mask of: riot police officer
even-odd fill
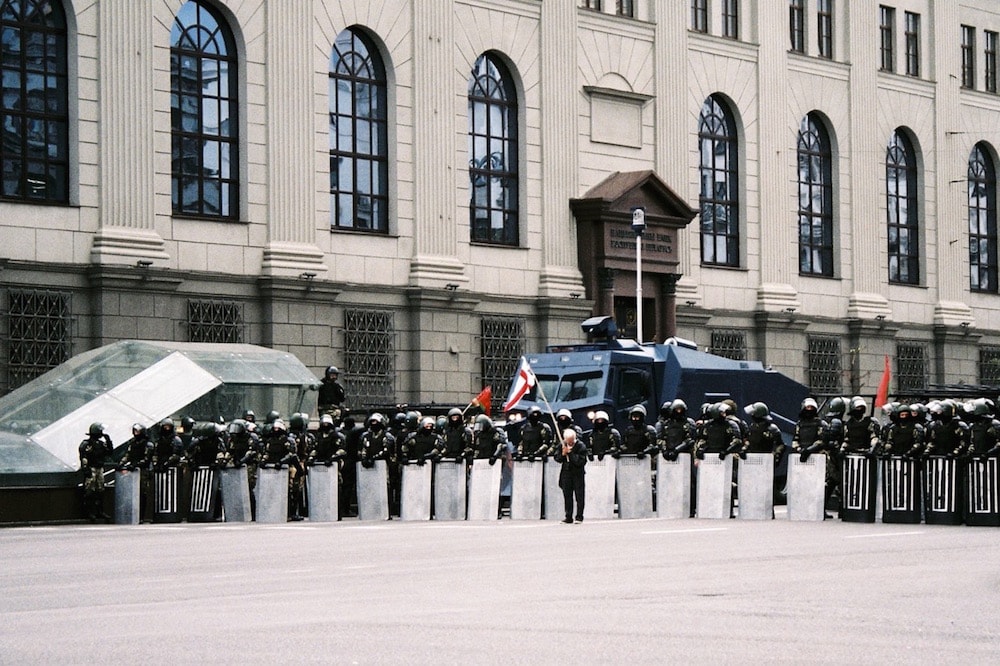
[[[151,462],[154,470],[162,470],[168,467],[177,467],[181,462],[183,451],[183,444],[181,438],[176,435],[173,420],[165,417],[158,425],[153,445]]]
[[[893,410],[893,419],[885,432],[883,452],[885,456],[899,456],[910,459],[920,456],[924,450],[925,431],[923,425],[913,418],[914,410],[909,404],[897,404]]]
[[[192,441],[185,454],[188,463],[195,467],[216,467],[225,457],[227,447],[225,440],[226,430],[224,426],[213,423],[206,423],[193,428]]]
[[[84,505],[88,519],[93,522],[100,518],[106,520],[110,517],[104,512],[104,467],[111,457],[113,446],[110,438],[105,431],[105,426],[101,423],[93,423],[89,427],[87,437],[82,440],[78,448],[80,463],[80,469],[84,476],[83,488],[84,492]]]
[[[346,457],[346,437],[335,424],[333,417],[329,414],[323,414],[320,418],[319,428],[316,435],[311,439],[311,447],[307,454],[307,465],[311,466],[318,464],[329,466]]]
[[[343,415],[343,408],[346,401],[346,393],[344,387],[339,381],[339,369],[332,365],[326,368],[318,393],[318,407],[320,414],[330,414],[338,426]]]
[[[152,452],[152,446],[147,428],[139,423],[134,423],[132,427],[132,439],[127,443],[125,452],[118,464],[118,469],[126,471],[137,470],[144,470],[148,468]]]
[[[641,459],[657,450],[656,433],[654,427],[646,423],[646,410],[643,405],[637,404],[630,409],[628,426],[622,436],[622,443],[620,449],[612,454],[616,458],[623,454],[634,454],[637,458]]]
[[[474,435],[474,459],[488,459],[490,465],[494,465],[503,456],[507,446],[507,440],[506,433],[503,429],[495,427],[490,417],[485,414],[480,414],[475,418]]]
[[[366,421],[366,430],[361,434],[358,456],[363,467],[368,468],[373,467],[376,460],[390,460],[394,454],[396,446],[394,436],[386,430],[384,417],[379,413],[372,413]]]
[[[722,403],[715,403],[708,408],[708,414],[709,418],[702,427],[695,445],[695,457],[701,461],[709,453],[718,455],[719,459],[724,459],[728,454],[740,452],[744,446],[739,427],[729,418],[729,406]]]
[[[671,402],[664,402],[660,410],[660,418],[655,426],[656,430],[657,443],[665,460],[676,460],[680,453],[691,452],[694,448],[697,432],[697,427],[695,421],[687,416],[687,405],[682,399],[676,399]]]
[[[606,454],[613,454],[620,451],[622,443],[622,438],[620,432],[610,424],[608,412],[598,411],[594,414],[593,423],[593,429],[590,435],[588,450],[589,459],[593,460],[596,455],[598,460],[602,460]]]
[[[933,420],[926,433],[926,443],[925,456],[940,455],[950,458],[956,458],[964,456],[967,452],[969,444],[969,429],[966,423],[958,417],[955,403],[950,400],[943,400],[934,404],[930,411]]]
[[[473,432],[465,423],[462,410],[456,407],[449,410],[444,428],[442,433],[443,443],[441,454],[443,458],[453,459],[455,463],[460,463],[467,458],[471,459],[473,455]]]
[[[439,459],[443,445],[441,436],[436,432],[434,419],[430,417],[424,417],[418,431],[407,436],[401,447],[401,464],[415,463],[419,465],[423,465],[428,461]]]
[[[751,419],[748,428],[747,437],[740,453],[769,453],[773,455],[775,466],[779,463],[784,453],[785,447],[780,430],[773,421],[767,404],[759,401],[745,407],[744,411]]]
[[[551,427],[542,420],[542,410],[537,406],[533,406],[529,409],[527,417],[520,430],[520,440],[516,452],[516,460],[522,460],[526,458],[533,462],[536,456],[546,457],[552,445],[553,437]]]
[[[818,404],[814,398],[806,398],[801,404],[799,419],[796,424],[792,439],[792,447],[794,452],[799,454],[800,462],[806,462],[811,454],[824,452],[827,448],[827,441],[829,424],[818,415]]]
[[[846,420],[844,422],[844,438],[841,447],[841,453],[846,454],[850,453],[855,454],[874,455],[880,452],[881,445],[880,428],[878,423],[867,413],[868,407],[866,401],[860,396],[855,396],[850,399]]]
[[[969,454],[983,460],[992,456],[996,456],[1000,449],[1000,423],[991,412],[988,400],[984,398],[979,398],[973,401],[969,426]]]
[[[256,501],[255,490],[257,479],[257,468],[261,451],[261,441],[257,433],[249,427],[248,422],[243,419],[236,419],[227,426],[226,451],[222,461],[221,467],[231,466],[237,468],[246,467],[250,501],[251,517],[256,517]]]

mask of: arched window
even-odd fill
[[[329,131],[331,228],[388,232],[388,183],[387,84],[384,66],[374,45],[360,32],[348,28],[340,33],[334,43],[329,64]]]
[[[174,214],[220,218],[237,218],[239,214],[239,192],[237,56],[232,35],[224,20],[214,9],[197,0],[189,0],[178,11],[171,29],[171,118],[172,140],[172,206]]]
[[[21,201],[67,203],[69,196],[69,173],[67,43],[66,20],[62,4],[55,0],[0,0],[0,43],[3,47],[0,62],[0,127],[2,131],[0,143],[0,198]]]
[[[886,190],[889,278],[891,283],[920,284],[918,210],[916,156],[910,141],[900,130],[893,133],[887,148],[886,161]]]
[[[714,95],[705,100],[699,120],[700,181],[701,254],[703,264],[726,266],[738,266],[740,253],[738,183],[738,152],[736,131],[732,115]]]
[[[800,273],[833,277],[833,242],[832,189],[831,185],[832,171],[832,158],[829,137],[823,125],[813,114],[808,114],[801,122],[798,138],[798,214]]]
[[[471,186],[470,219],[472,241],[514,246],[518,245],[518,170],[517,103],[512,78],[502,63],[494,55],[484,54],[477,59],[473,67],[468,87],[469,147],[469,171]]]
[[[998,292],[997,228],[997,186],[995,166],[992,159],[981,144],[977,144],[970,155],[968,167],[968,212],[969,234],[970,288],[974,291]]]

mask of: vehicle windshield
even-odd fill
[[[603,398],[604,390],[604,374],[598,370],[589,372],[567,374],[561,377],[550,375],[537,375],[538,382],[525,398],[529,401],[542,402],[542,394],[551,403],[558,403],[582,400],[591,400]]]

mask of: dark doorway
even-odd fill
[[[637,317],[636,300],[634,296],[630,297],[616,296],[614,300],[614,317],[619,330],[619,337],[635,339]],[[648,341],[655,341],[660,332],[656,330],[656,319],[655,298],[642,298],[643,306],[643,337]]]

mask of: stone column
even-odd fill
[[[657,328],[660,334],[657,340],[661,341],[677,335],[677,320],[676,313],[677,285],[680,275],[676,274],[666,274],[659,277],[659,287],[660,291],[659,298],[660,304]]]
[[[543,265],[539,280],[539,297],[568,297],[569,293],[582,291],[582,277],[577,264],[576,226],[569,205],[569,200],[578,195],[578,91],[576,23],[578,3],[570,1],[541,3],[541,56],[541,129],[542,223]]]
[[[268,243],[263,252],[262,273],[268,276],[290,276],[306,272],[324,274],[327,270],[322,252],[316,244],[316,202],[314,164],[315,126],[313,113],[314,65],[312,35],[312,2],[277,3],[265,3],[267,30],[266,34],[267,100],[267,169]]]
[[[457,234],[460,228],[469,238],[469,224],[467,216],[460,224],[455,219],[456,210],[464,210],[455,206],[457,177],[453,165],[455,161],[455,121],[459,110],[456,106],[455,84],[466,84],[472,67],[465,68],[465,78],[460,80],[455,73],[454,45],[455,41],[453,2],[440,0],[412,0],[414,57],[411,63],[415,85],[413,89],[414,219],[414,238],[409,280],[411,287],[443,287],[448,283],[465,284],[468,280],[463,267],[457,257]]]
[[[787,108],[783,101],[787,94],[788,4],[780,2],[759,2],[757,6],[759,31],[758,88],[757,102],[759,114],[757,148],[758,169],[756,187],[759,193],[760,255],[759,259],[760,283],[757,292],[757,306],[759,310],[774,312],[800,307],[797,292],[791,282],[797,277],[797,253],[789,253],[785,244],[775,241],[787,237],[790,220],[787,195],[786,178],[769,178],[768,174],[786,174],[791,166],[787,151],[789,130],[787,119]],[[746,155],[746,163],[755,156]],[[750,145],[752,138],[748,136],[746,145]]]
[[[99,154],[100,164],[100,226],[93,240],[90,259],[94,264],[134,263],[138,260],[168,261],[163,239],[156,233],[154,225],[154,145],[153,4],[128,0],[103,0],[99,5],[99,93],[101,102]]]
[[[886,293],[887,269],[881,259],[886,254],[884,189],[885,153],[890,136],[879,133],[878,106],[871,101],[877,98],[878,74],[877,58],[879,51],[878,7],[854,1],[849,8],[850,41],[845,54],[846,61],[873,62],[869,67],[852,67],[849,84],[850,100],[849,145],[843,156],[849,161],[848,182],[851,193],[850,211],[842,226],[850,228],[852,263],[841,267],[854,286],[848,304],[848,318],[863,320],[892,316]]]
[[[595,296],[595,300],[597,307],[594,311],[593,315],[614,315],[614,306],[615,272],[613,268],[599,268],[597,272],[597,293]]]

